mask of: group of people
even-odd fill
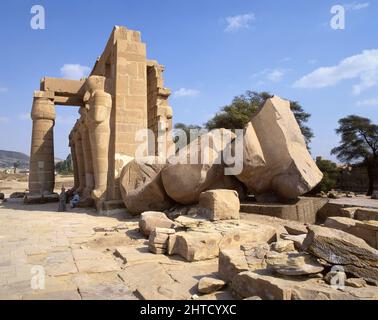
[[[75,191],[73,193],[69,191],[66,192],[64,185],[63,184],[59,198],[59,205],[58,212],[65,212],[67,208],[66,207],[67,203],[69,202],[72,209],[78,206],[79,202],[80,202],[80,198],[79,194]]]

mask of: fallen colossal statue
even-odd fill
[[[299,126],[290,108],[290,102],[275,96],[266,101],[264,105],[254,114],[239,138],[229,130],[221,129],[232,138],[230,143],[226,145],[219,141],[219,136],[211,132],[200,137],[189,145],[186,152],[180,155],[173,165],[169,158],[165,163],[154,164],[153,158],[145,159],[134,159],[124,167],[120,177],[120,185],[122,197],[129,212],[136,214],[151,210],[163,210],[168,209],[175,203],[186,205],[197,203],[201,192],[213,189],[229,189],[236,190],[242,199],[246,193],[254,194],[257,198],[266,196],[282,201],[293,199],[308,192],[316,186],[322,179],[322,174],[311,157],[308,150]],[[210,155],[205,163],[188,163],[187,159],[193,156],[193,149],[198,157],[202,159],[201,155],[207,151]],[[227,173],[227,169],[235,167],[236,163],[233,159],[241,159],[241,169],[234,174]],[[202,148],[201,140],[211,141],[206,149]]]

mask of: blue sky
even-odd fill
[[[165,83],[173,92],[170,103],[174,110],[174,121],[190,124],[202,124],[233,98],[247,90],[267,91],[292,100],[298,100],[312,116],[309,124],[316,135],[311,146],[313,155],[320,155],[330,159],[330,149],[338,144],[339,139],[334,132],[338,119],[351,113],[370,118],[378,123],[378,0],[355,1],[297,0],[189,0],[143,0],[133,1],[123,0],[31,1],[2,1],[0,9],[0,149],[13,150],[29,153],[31,128],[30,112],[33,91],[38,89],[40,79],[44,76],[59,77],[77,77],[91,68],[103,49],[114,25],[123,25],[142,32],[142,40],[147,43],[148,58],[157,60],[166,66]],[[69,107],[58,107],[55,134],[55,151],[57,157],[64,158],[68,155],[67,136],[77,116],[77,109]],[[30,27],[31,7],[36,4],[43,5],[46,12],[46,30],[34,30]],[[345,30],[335,30],[330,27],[331,7],[336,4],[342,4],[346,10]]]

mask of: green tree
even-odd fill
[[[332,150],[331,153],[337,156],[340,161],[346,163],[356,163],[361,162],[366,166],[369,180],[369,183],[367,195],[371,196],[374,190],[375,181],[377,177],[378,163],[378,125],[372,123],[370,119],[361,117],[356,115],[351,115],[339,120],[339,128],[336,129],[336,133],[341,136],[341,140],[340,145]]]
[[[315,194],[321,192],[321,191],[326,192],[336,188],[339,177],[341,172],[339,166],[338,168],[337,164],[329,160],[321,159],[323,158],[319,157],[316,159],[316,163],[318,167],[323,174],[323,178],[319,184],[313,189],[311,193]]]
[[[258,108],[264,104],[267,99],[273,96],[267,92],[262,92],[258,93],[253,91],[247,91],[245,94],[235,97],[230,105],[224,107],[210,120],[205,124],[206,128],[210,130],[217,128],[236,129],[240,129],[244,128]],[[304,112],[303,107],[296,101],[290,101],[291,105],[291,108],[305,138],[306,144],[308,145],[313,137],[314,136],[312,130],[306,125],[311,115],[308,113]]]
[[[58,162],[55,166],[55,170],[60,174],[66,175],[68,174],[72,174],[73,172],[73,170],[72,157],[70,153],[66,159],[66,160]]]

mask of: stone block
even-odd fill
[[[250,270],[245,256],[243,251],[239,249],[231,249],[233,250],[227,249],[229,250],[221,250],[219,254],[218,273],[221,278],[228,283],[232,282],[234,277],[241,272]]]
[[[369,229],[369,224],[364,221],[362,222],[347,218],[341,217],[331,217],[326,220],[325,225],[327,227],[337,229],[346,232],[362,239],[368,244],[373,247],[378,249],[377,245],[377,241],[378,225],[376,230],[370,226]]]
[[[206,215],[213,221],[220,220],[240,219],[239,213],[240,209],[240,204],[238,194],[235,190],[218,190],[212,190],[201,193],[199,199],[199,205],[203,210]]]
[[[302,198],[295,203],[291,204],[265,203],[260,203],[252,202],[242,203],[240,211],[246,213],[265,215],[279,218],[288,220],[297,221],[304,223],[308,223],[312,224],[316,222],[317,214],[321,207],[325,205],[328,200],[319,198]]]
[[[219,244],[222,238],[221,234],[217,232],[200,232],[190,231],[188,232],[181,232],[177,233],[169,238],[168,249],[168,254],[172,255],[176,254],[179,255],[185,259],[190,262],[194,261],[198,261],[212,259],[218,257],[219,253]]]

